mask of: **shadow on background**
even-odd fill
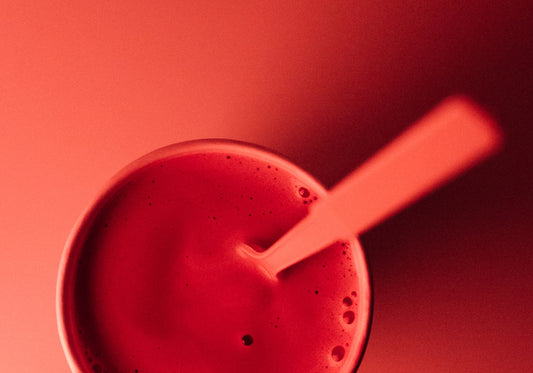
[[[360,372],[475,371],[527,371],[533,369],[533,362],[525,347],[533,335],[532,263],[533,259],[530,228],[533,224],[533,166],[529,147],[533,140],[533,47],[530,35],[533,5],[525,2],[491,2],[469,1],[460,5],[437,1],[426,4],[408,0],[381,10],[374,4],[358,20],[358,25],[373,42],[362,46],[373,62],[357,70],[357,56],[361,45],[340,45],[336,52],[333,47],[327,60],[336,68],[317,69],[316,74],[342,71],[341,76],[327,80],[324,87],[305,103],[306,111],[292,128],[312,127],[312,132],[301,135],[293,133],[277,146],[281,151],[330,187],[445,97],[459,92],[470,95],[496,117],[505,133],[505,147],[501,153],[435,193],[361,236],[371,267],[375,293],[374,321],[367,353],[361,366]],[[293,121],[288,110],[285,126]],[[381,23],[371,17],[379,12]]]

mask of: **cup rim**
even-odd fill
[[[84,232],[90,225],[92,219],[111,196],[131,176],[136,172],[157,162],[164,162],[170,159],[192,154],[211,152],[223,152],[243,154],[282,166],[298,179],[303,180],[322,197],[327,194],[326,188],[314,177],[281,154],[256,144],[234,140],[213,138],[186,141],[172,144],[154,150],[136,159],[120,169],[116,174],[109,179],[85,208],[76,221],[66,241],[61,256],[56,285],[56,318],[60,341],[67,362],[72,372],[83,373],[69,341],[72,331],[67,329],[65,297],[66,282],[73,279],[74,273],[72,267],[76,249],[83,241]],[[373,300],[373,289],[367,260],[358,238],[355,234],[352,239],[355,244],[352,250],[360,284],[364,286],[366,294],[358,294],[358,298],[365,301],[359,303],[357,324],[359,338],[355,341],[358,346],[350,348],[350,353],[347,359],[353,359],[353,373],[359,367],[368,342],[372,318]]]

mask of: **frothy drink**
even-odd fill
[[[60,332],[67,357],[73,371],[95,372],[350,372],[354,370],[362,354],[368,330],[370,303],[369,280],[363,255],[357,240],[340,242],[280,273],[278,282],[272,281],[237,252],[238,245],[247,244],[259,250],[266,248],[305,216],[310,206],[326,194],[324,188],[311,177],[287,161],[260,149],[237,143],[207,141],[187,143],[159,150],[136,162],[120,173],[79,222],[70,239],[63,258],[59,281],[58,308]]]

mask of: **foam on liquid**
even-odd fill
[[[66,318],[75,356],[87,372],[336,372],[349,362],[347,357],[353,342],[357,322],[359,285],[349,242],[339,243],[281,273],[279,283],[270,282],[235,252],[237,245],[243,242],[259,247],[267,247],[305,215],[308,208],[319,197],[313,190],[281,167],[237,154],[208,153],[199,155],[190,155],[154,163],[137,171],[111,193],[87,229],[83,244],[76,253],[73,284],[67,291],[66,307],[71,311]]]

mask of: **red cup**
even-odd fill
[[[272,282],[237,253],[236,248],[244,243],[256,248],[266,248],[303,217],[313,203],[326,195],[326,189],[311,176],[286,159],[254,145],[224,140],[201,140],[172,145],[152,152],[128,165],[113,178],[78,220],[66,244],[61,261],[57,286],[57,313],[60,338],[69,366],[73,372],[98,372],[255,371],[298,371],[351,372],[356,370],[364,351],[369,331],[371,312],[371,289],[365,256],[356,237],[334,245],[280,273],[278,282]]]

